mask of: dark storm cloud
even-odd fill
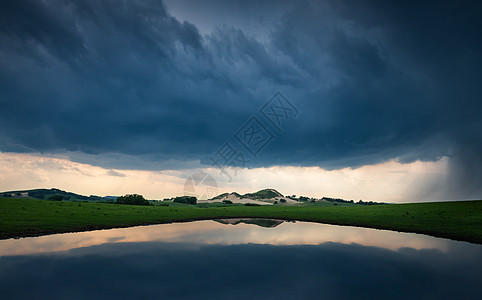
[[[234,1],[212,2],[212,18],[216,18],[216,12],[232,14],[234,22],[203,33],[189,21],[181,21],[169,13],[169,7],[159,1],[3,1],[0,10],[0,106],[0,151],[57,153],[68,152],[112,157],[89,162],[114,168],[129,165],[123,157],[135,156],[145,163],[133,161],[131,168],[162,166],[168,160],[204,160],[236,132],[274,92],[281,90],[299,109],[301,116],[282,132],[250,166],[271,165],[315,165],[327,168],[354,167],[398,158],[402,162],[421,160],[434,161],[445,155],[451,156],[452,177],[448,179],[455,193],[452,197],[479,197],[481,192],[481,84],[481,10],[475,2],[417,1],[380,2],[368,1],[289,1],[260,5]],[[255,36],[249,28],[261,27],[264,31]],[[245,29],[239,20],[247,19]]]

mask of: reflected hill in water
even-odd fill
[[[228,225],[237,225],[242,223],[247,224],[257,225],[258,226],[268,228],[273,228],[286,221],[270,219],[264,219],[248,218],[246,219],[214,219],[216,222]]]

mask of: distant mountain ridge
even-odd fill
[[[299,196],[293,195],[289,196],[285,196],[275,189],[271,188],[266,188],[253,193],[247,193],[242,195],[236,192],[224,193],[207,200],[198,200],[197,203],[212,203],[239,204],[274,205],[272,204],[287,205],[301,205],[304,203],[312,203],[324,205],[326,204],[333,205],[356,205],[360,204],[364,205],[387,204],[382,202],[364,201],[360,200],[358,201],[327,197],[317,198],[311,198],[303,196]],[[55,188],[49,189],[37,189],[23,190],[0,192],[0,198],[19,198],[44,200],[65,201],[92,202],[98,202],[115,203],[119,196],[99,196],[93,195],[87,196],[65,191]],[[155,202],[159,200],[148,200]]]
[[[114,201],[118,197],[114,196],[108,196],[104,197],[92,195],[86,196],[70,192],[68,192],[55,188],[49,189],[32,189],[28,190],[8,191],[0,193],[0,197],[11,198],[23,198],[45,200],[52,200],[75,201],[79,201],[96,202],[101,201],[106,202],[110,202]]]

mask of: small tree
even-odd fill
[[[287,201],[284,199],[280,199],[281,204],[282,203],[286,203]]]
[[[228,204],[232,204],[234,203],[230,200],[223,200],[223,203]]]
[[[149,201],[145,199],[142,195],[136,194],[126,194],[128,195],[118,197],[116,201],[117,204],[138,205],[149,205]]]

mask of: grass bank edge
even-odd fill
[[[0,198],[0,239],[24,237],[60,233],[126,227],[155,224],[224,218],[268,218],[362,227],[426,234],[432,236],[482,244],[482,200],[470,201],[438,202],[361,206],[318,207],[308,206],[239,206],[207,207],[203,208],[194,206],[140,206],[94,203],[60,202],[55,201],[24,199]]]

